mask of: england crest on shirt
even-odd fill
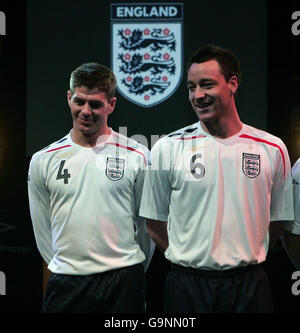
[[[117,86],[119,93],[130,101],[143,107],[151,107],[162,102],[171,96],[176,90],[180,83],[182,76],[183,51],[182,34],[183,5],[178,3],[174,4],[162,4],[156,3],[138,4],[140,3],[132,4],[120,3],[111,5],[112,33],[111,39],[112,47],[112,67],[117,79]]]
[[[242,168],[243,172],[246,176],[250,178],[254,178],[258,176],[260,172],[260,155],[257,154],[243,153],[243,157]]]
[[[124,172],[125,160],[123,159],[117,158],[107,157],[105,174],[110,180],[115,181],[122,179]]]

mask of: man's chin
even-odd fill
[[[92,128],[84,126],[81,126],[77,129],[84,135],[92,135],[94,132]]]
[[[202,112],[196,111],[196,114],[199,120],[204,122],[206,121],[210,121],[214,119],[215,117],[215,113],[213,112]]]

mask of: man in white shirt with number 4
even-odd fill
[[[146,231],[146,221],[138,216],[144,177],[144,170],[148,160],[148,149],[137,142],[115,132],[108,126],[107,119],[114,110],[116,103],[115,91],[116,87],[116,77],[110,69],[97,63],[87,63],[81,65],[71,73],[70,88],[67,95],[74,126],[68,135],[35,154],[31,160],[28,177],[28,185],[30,209],[37,246],[51,273],[43,302],[43,312],[107,312],[111,313],[130,312],[145,312],[146,282],[144,272],[148,265],[154,250],[154,244],[150,239]]]

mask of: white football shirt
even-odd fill
[[[268,231],[269,221],[286,220],[294,220],[293,212],[292,185],[289,156],[285,146],[280,139],[265,132],[244,124],[241,131],[232,137],[223,140],[215,138],[203,130],[199,122],[170,134],[157,142],[151,152],[151,167],[146,175],[140,211],[140,215],[154,220],[167,221],[168,227],[169,246],[165,252],[165,257],[174,263],[197,268],[221,270],[265,261],[269,243]]]
[[[300,157],[296,162],[292,168],[293,183],[294,197],[294,211],[295,217],[294,221],[288,223],[286,227],[287,230],[294,234],[299,235],[300,233]]]
[[[144,263],[144,269],[149,265],[154,249],[154,244],[146,233],[145,219],[139,217],[138,213],[143,185],[145,166],[148,162],[148,149],[137,142],[112,131],[105,141],[92,148],[86,148],[76,144],[72,140],[70,134],[33,155],[30,163],[28,179],[28,186],[30,210],[37,246],[50,271],[61,274],[82,275],[97,273],[132,265],[139,263]]]

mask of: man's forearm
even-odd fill
[[[167,249],[169,245],[167,231],[167,222],[159,221],[155,220],[147,219],[147,231],[150,236],[152,239],[156,244],[160,250],[164,253],[166,249]]]

